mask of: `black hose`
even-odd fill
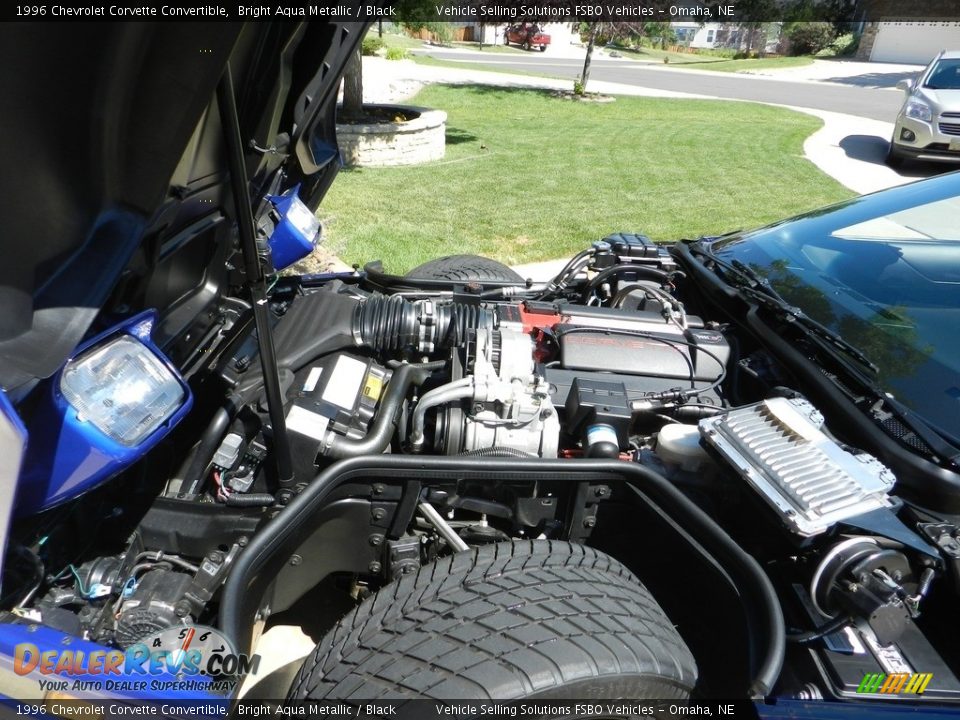
[[[388,445],[394,433],[399,411],[411,385],[423,383],[434,371],[446,367],[446,361],[403,365],[395,370],[389,382],[372,427],[364,437],[356,440],[330,433],[326,444],[320,451],[327,457],[338,459],[382,453]]]
[[[821,626],[813,630],[803,632],[789,633],[785,636],[787,641],[800,644],[807,644],[816,640],[832,634],[842,629],[851,623],[851,619],[845,615],[840,615]]]
[[[254,493],[248,494],[238,493],[234,493],[226,497],[224,504],[233,507],[269,507],[275,505],[275,497],[268,493]]]
[[[512,447],[495,446],[491,447],[484,447],[461,453],[459,457],[491,457],[514,458],[528,459],[538,457],[534,455]]]
[[[668,283],[670,275],[667,272],[646,266],[628,263],[623,263],[607,268],[588,281],[581,292],[581,299],[585,301],[589,298],[590,293],[612,277],[628,271],[636,273],[639,276],[643,276],[649,279],[658,281],[662,284]]]
[[[494,327],[495,320],[493,311],[477,306],[460,303],[440,303],[429,300],[414,304],[400,296],[374,295],[355,307],[353,322],[353,334],[359,343],[378,352],[394,352],[410,349],[426,352],[460,346],[466,341],[469,330]]]
[[[210,463],[225,434],[238,405],[239,398],[231,395],[226,404],[222,407],[218,408],[201,437],[200,443],[197,450],[189,461],[187,467],[178,474],[182,479],[180,486],[181,492],[187,495],[195,495],[202,491]]]
[[[548,284],[546,288],[535,298],[538,300],[544,300],[557,293],[556,292],[565,288],[569,279],[567,276],[572,272],[579,262],[591,254],[595,253],[595,248],[590,247],[581,251],[571,258],[566,264]]]
[[[752,656],[750,695],[756,698],[770,694],[781,671],[785,652],[784,620],[775,588],[756,560],[744,551],[717,523],[664,477],[636,463],[598,459],[533,459],[518,463],[515,458],[474,458],[423,456],[376,455],[345,459],[327,468],[258,532],[234,562],[222,592],[219,619],[220,629],[242,653],[251,643],[254,620],[266,592],[285,562],[314,529],[316,514],[323,510],[332,490],[355,478],[368,482],[377,477],[416,481],[459,479],[488,481],[524,480],[572,482],[620,480],[638,488],[667,512],[679,527],[715,559],[726,572],[743,600]]]

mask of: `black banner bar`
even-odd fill
[[[252,0],[245,2],[210,0],[134,0],[128,4],[117,1],[79,0],[30,0],[0,7],[0,21],[206,21],[327,20],[342,22],[399,21],[412,22],[505,23],[529,20],[556,22],[712,22],[728,23],[804,21],[848,22],[901,21],[960,22],[960,2],[952,0],[790,0],[763,2],[756,0],[431,0],[382,2],[375,0],[359,6],[334,2],[312,2],[301,0]]]
[[[408,720],[477,720],[501,718],[520,718],[534,720],[599,717],[616,720],[630,718],[666,718],[694,716],[746,720],[758,717],[755,706],[748,700],[645,700],[611,699],[503,701],[462,700],[352,701],[322,701],[247,700],[231,702],[199,700],[195,702],[169,701],[122,702],[117,700],[79,699],[64,698],[26,701],[0,700],[0,717],[33,717],[56,716],[67,718],[96,718],[104,720],[112,718],[228,718],[235,720],[246,718],[337,718],[341,720],[382,720],[387,717]]]

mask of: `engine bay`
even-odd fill
[[[926,616],[948,614],[957,592],[955,529],[899,498],[895,474],[868,451],[848,444],[767,350],[694,288],[674,253],[640,235],[621,234],[602,239],[574,257],[550,282],[420,280],[388,276],[377,266],[339,275],[279,277],[268,296],[284,429],[270,416],[256,333],[244,298],[232,298],[183,377],[193,392],[192,420],[141,460],[75,502],[57,505],[21,523],[4,587],[23,590],[5,601],[13,615],[121,649],[173,627],[217,623],[223,586],[238,559],[266,526],[301,501],[338,461],[382,455],[423,458],[420,480],[366,476],[359,471],[324,500],[294,554],[281,558],[258,618],[282,612],[319,585],[350,603],[444,555],[491,543],[531,538],[607,543],[639,553],[670,555],[670,538],[641,527],[631,528],[612,507],[638,501],[615,482],[552,480],[533,473],[539,461],[605,460],[638,465],[668,481],[755,557],[773,582],[787,622],[788,667],[780,690],[798,697],[853,697],[865,672],[933,673],[921,699],[960,699],[953,657],[924,629]],[[703,587],[675,568],[661,568],[670,613],[684,633],[684,616],[697,613]],[[432,472],[431,457],[475,461],[475,472]],[[515,477],[482,478],[483,462],[515,462]],[[278,433],[286,437],[291,473],[277,463]],[[86,542],[70,541],[92,523],[105,530]],[[941,551],[953,542],[955,566],[947,567]],[[710,643],[685,636],[695,653]],[[698,658],[705,673],[717,664]]]

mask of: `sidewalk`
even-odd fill
[[[749,70],[742,73],[760,77],[767,77],[778,80],[826,83],[869,88],[883,88],[895,90],[896,83],[901,80],[915,77],[925,67],[920,65],[866,62],[849,60],[815,59],[812,64],[796,67]]]

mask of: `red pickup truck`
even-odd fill
[[[541,52],[545,51],[551,40],[550,34],[543,33],[538,25],[531,23],[522,23],[507,27],[504,33],[504,44],[508,45],[512,43],[520,46],[527,50],[531,50],[537,46]]]

